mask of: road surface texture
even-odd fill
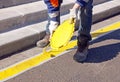
[[[4,82],[119,82],[120,80],[120,68],[119,64],[120,60],[120,29],[119,29],[115,31],[114,31],[99,38],[95,40],[94,40],[90,43],[89,52],[87,60],[83,63],[79,63],[73,60],[73,56],[76,50],[76,48],[74,48],[68,52],[67,52],[60,56],[41,65],[31,69],[13,78],[6,81]],[[109,25],[118,21],[120,21],[120,15],[116,15],[118,16],[115,16],[99,23],[93,25],[93,27],[92,31],[93,31],[101,27],[103,27]],[[35,47],[32,52],[33,53],[39,52],[37,51],[40,49],[35,49]]]

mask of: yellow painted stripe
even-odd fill
[[[97,30],[91,33],[93,39],[94,38],[95,38],[102,34],[112,31],[118,29],[120,29],[120,22],[116,22],[118,23],[115,23],[109,26],[107,26],[103,28]]]
[[[0,81],[2,81],[18,74],[33,67],[37,66],[46,61],[52,58],[50,57],[53,56],[57,56],[61,53],[68,49],[72,48],[76,46],[77,40],[73,40],[75,41],[70,41],[67,45],[57,50],[51,50],[47,52],[44,52],[38,55],[26,60],[19,63],[13,66],[12,66],[0,71]],[[120,21],[116,23],[106,27],[102,28],[91,33],[93,39],[94,38],[95,38],[102,34],[112,31],[118,29],[120,29]]]

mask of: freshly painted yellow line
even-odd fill
[[[58,49],[59,50],[50,50],[46,52],[45,51],[42,53],[29,59],[23,61],[19,63],[9,67],[0,71],[0,81],[2,81],[14,76],[20,73],[33,67],[37,66],[46,61],[52,58],[50,57],[53,56],[57,56],[61,53],[68,49],[72,48],[76,46],[77,40],[73,40],[75,41],[70,41],[67,45],[63,47]],[[111,31],[118,29],[120,29],[120,21],[116,23],[106,27],[102,28],[91,33],[92,34],[92,38],[97,38],[98,36]]]

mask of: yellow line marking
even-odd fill
[[[57,56],[61,53],[68,49],[72,48],[76,46],[77,40],[73,40],[75,41],[70,41],[67,45],[57,50],[51,50],[47,52],[44,52],[36,56],[32,57],[29,59],[23,61],[19,63],[9,67],[0,71],[0,81],[2,81],[14,76],[33,67],[37,66],[46,61],[50,59],[51,59],[51,55]],[[93,38],[97,38],[98,36],[111,31],[118,29],[120,29],[120,21],[118,22],[113,24],[109,26],[107,26],[98,30],[95,31],[91,33],[92,37]]]
[[[102,34],[112,31],[118,29],[120,29],[120,22],[116,22],[118,23],[115,23],[111,25],[105,27],[97,30],[91,33],[93,39],[94,38],[95,38]]]

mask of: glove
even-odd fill
[[[70,9],[70,24],[75,23],[75,30],[78,30],[80,22],[80,16],[78,14],[82,13],[79,11],[77,10],[79,9]]]
[[[70,9],[70,23],[74,23],[76,21],[77,17],[77,9]]]
[[[52,21],[50,21],[49,29],[50,31],[50,35],[52,35],[52,34],[58,26],[58,22]]]

